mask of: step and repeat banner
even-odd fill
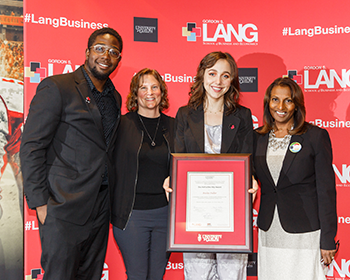
[[[47,76],[71,72],[84,63],[88,37],[95,29],[108,26],[117,30],[123,38],[124,46],[121,63],[111,78],[125,102],[132,76],[141,69],[146,67],[158,69],[169,88],[170,108],[165,112],[174,117],[179,107],[187,103],[189,89],[200,61],[207,53],[218,50],[231,53],[236,60],[239,68],[239,77],[242,90],[241,103],[252,110],[254,127],[262,126],[263,98],[266,88],[274,79],[286,75],[294,79],[303,88],[305,95],[308,121],[329,131],[334,151],[334,170],[336,177],[338,200],[338,222],[339,228],[337,238],[341,241],[340,249],[328,272],[328,279],[350,279],[350,209],[347,201],[350,196],[350,150],[348,146],[350,135],[350,60],[348,56],[350,41],[349,1],[343,0],[334,2],[322,0],[317,2],[297,0],[292,2],[270,1],[235,1],[216,3],[209,1],[151,1],[103,2],[94,0],[76,1],[67,0],[55,1],[32,0],[24,2],[24,47],[25,51],[24,80],[25,85],[24,112],[26,116],[30,102],[40,81]],[[40,246],[37,220],[34,212],[24,206],[25,251],[25,279],[41,279],[43,271],[40,266]],[[126,279],[124,267],[120,253],[111,234],[102,279]],[[172,253],[164,279],[183,279],[182,253]],[[257,248],[257,229],[256,222],[259,205],[259,198],[253,208],[254,252]],[[256,279],[256,252],[250,256],[248,279]],[[126,113],[126,108],[124,104],[121,112]]]
[[[24,85],[23,80],[24,59],[23,50],[23,12],[22,3],[18,1],[0,1],[0,280],[4,279],[9,280],[17,280],[23,278],[23,190],[22,177],[19,158],[19,152],[21,137],[21,133],[23,122],[23,89]]]

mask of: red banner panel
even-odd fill
[[[84,63],[88,37],[97,28],[108,26],[117,30],[122,36],[124,43],[121,63],[111,77],[117,90],[121,93],[123,100],[122,114],[127,112],[125,102],[132,76],[144,67],[157,69],[168,86],[170,107],[165,113],[174,117],[180,106],[187,104],[190,85],[193,81],[200,60],[210,52],[218,50],[231,53],[238,65],[241,90],[240,102],[251,109],[254,127],[262,126],[263,99],[267,86],[278,77],[289,76],[301,86],[305,95],[307,121],[326,129],[331,137],[333,149],[333,166],[336,176],[338,200],[338,238],[342,244],[328,271],[327,279],[350,279],[349,265],[350,261],[350,214],[347,199],[350,195],[350,150],[347,145],[350,134],[350,63],[347,49],[350,44],[349,0],[342,0],[334,2],[323,0],[317,2],[297,0],[292,2],[270,1],[233,1],[216,5],[209,1],[188,1],[180,0],[175,3],[157,0],[149,2],[141,1],[131,1],[105,4],[95,0],[85,0],[84,5],[79,1],[62,0],[58,1],[31,0],[25,2],[23,18],[25,30],[24,38],[25,56],[23,75],[25,84],[24,111],[25,116],[31,100],[39,83],[47,76],[71,72]],[[35,213],[26,208],[24,220],[25,226],[25,279],[35,279],[40,273],[40,247]],[[126,279],[122,258],[111,233],[106,260],[103,279]],[[164,279],[183,279],[182,253],[172,253]],[[251,256],[248,271],[248,279],[256,279],[257,228],[256,223],[259,200],[253,206],[253,244],[254,252]]]

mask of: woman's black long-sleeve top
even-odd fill
[[[117,132],[117,138],[114,157],[116,161],[116,172],[117,182],[115,186],[110,186],[111,208],[111,223],[115,226],[123,230],[126,226],[133,208],[136,192],[136,186],[138,178],[139,153],[143,140],[147,136],[140,122],[137,112],[131,112],[121,117],[121,120],[119,128]],[[173,118],[161,113],[161,118],[159,128],[161,130],[169,151],[168,161],[168,165],[170,165],[170,153],[174,151],[174,118]]]

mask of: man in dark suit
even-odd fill
[[[24,190],[29,208],[36,209],[39,225],[39,230],[42,248],[41,264],[45,272],[44,278],[49,280],[76,279],[96,280],[101,278],[106,251],[109,227],[109,186],[113,186],[115,180],[112,157],[120,115],[121,98],[108,77],[120,63],[123,44],[120,35],[112,28],[103,28],[92,33],[88,41],[88,47],[85,52],[86,58],[84,65],[72,73],[48,77],[41,82],[31,103],[23,134],[20,154],[24,183]]]

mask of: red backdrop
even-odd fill
[[[117,71],[112,75],[112,79],[125,101],[131,77],[143,67],[156,68],[163,76],[169,88],[171,107],[166,113],[174,117],[178,108],[187,103],[189,86],[201,58],[209,52],[218,50],[230,52],[236,60],[240,69],[240,80],[242,88],[241,103],[252,109],[255,127],[262,124],[262,105],[265,88],[276,78],[287,74],[294,78],[304,90],[306,100],[307,120],[327,129],[331,137],[334,153],[334,167],[337,183],[339,225],[338,238],[341,243],[340,250],[329,270],[328,279],[350,279],[350,242],[348,238],[350,229],[350,215],[347,200],[350,195],[350,152],[347,139],[350,135],[350,63],[347,49],[350,43],[349,0],[331,1],[321,0],[317,2],[297,0],[290,2],[272,1],[232,1],[228,2],[198,1],[151,1],[103,2],[94,0],[76,1],[64,0],[56,1],[32,0],[25,1],[24,14],[25,36],[25,113],[39,81],[49,75],[70,72],[83,63],[88,36],[98,27],[109,26],[116,29],[124,39],[123,57]],[[40,247],[35,213],[25,207],[25,279],[32,279],[40,267]],[[103,279],[125,279],[125,273],[119,251],[111,235]],[[182,255],[178,253],[171,255],[165,279],[183,279]],[[256,252],[257,245],[256,232],[256,219],[259,200],[254,204],[254,247]],[[253,258],[249,272],[253,276],[255,262]],[[123,114],[127,109],[123,106]]]

